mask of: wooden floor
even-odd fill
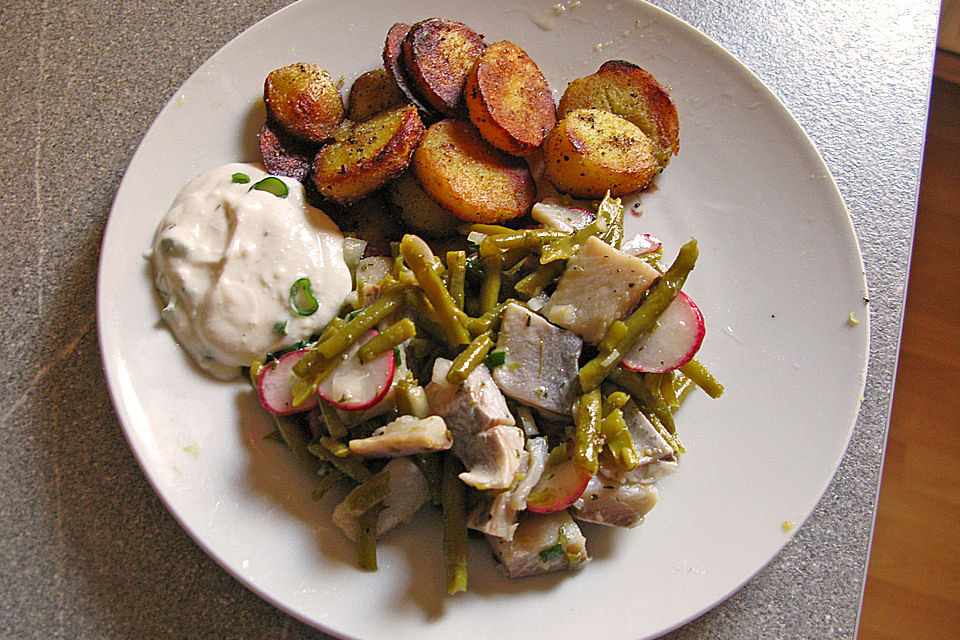
[[[876,524],[858,640],[919,640],[960,638],[960,144],[960,86],[936,78],[933,89],[902,344]]]

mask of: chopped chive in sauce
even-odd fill
[[[233,183],[242,184],[251,182],[249,176],[242,172],[238,172],[231,175],[231,179]]]
[[[282,198],[287,196],[289,192],[286,184],[281,179],[274,176],[269,176],[257,182],[252,185],[251,190],[265,191],[274,195]]]
[[[274,325],[274,331],[282,336],[286,336],[287,332],[286,328],[287,324],[286,320],[281,322],[276,322]]]
[[[300,316],[310,316],[318,310],[319,304],[312,292],[310,279],[305,277],[295,281],[290,290],[290,294],[289,298],[292,309]]]

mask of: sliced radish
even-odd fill
[[[572,459],[566,458],[559,462],[549,459],[540,479],[527,498],[527,510],[537,513],[548,513],[565,509],[578,499],[584,491],[593,475],[578,466]]]
[[[390,349],[373,360],[366,363],[361,363],[357,353],[362,345],[379,333],[375,330],[371,330],[348,350],[342,361],[318,386],[317,390],[320,397],[340,409],[350,411],[355,411],[367,409],[375,405],[385,397],[392,385],[395,373],[394,351]]]
[[[662,244],[658,239],[651,235],[645,234],[638,234],[622,242],[621,247],[621,251],[633,256],[638,256],[654,252],[661,248]]]
[[[705,328],[703,317],[699,309],[687,295],[681,292],[667,308],[661,316],[656,327],[636,343],[633,348],[621,361],[624,366],[637,372],[660,373],[674,370],[690,361],[699,349],[704,338]]]
[[[280,357],[278,361],[266,364],[257,379],[257,390],[261,404],[269,411],[276,415],[287,415],[311,409],[317,404],[317,398],[312,394],[298,406],[293,404],[293,390],[299,379],[292,371],[294,366],[306,352],[306,348],[288,353]]]

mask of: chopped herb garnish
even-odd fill
[[[496,350],[489,353],[484,360],[485,365],[491,370],[505,363],[506,352],[503,350]]]
[[[282,198],[287,196],[289,192],[287,185],[279,178],[274,176],[269,176],[257,182],[249,189],[254,190],[258,190],[267,192]]]
[[[548,563],[564,554],[562,543],[558,542],[552,546],[542,550],[539,553],[540,560],[544,563]]]
[[[287,321],[280,322],[276,322],[274,325],[274,331],[279,334],[283,336],[287,334],[286,328],[287,324]]]
[[[318,310],[319,304],[312,292],[310,279],[305,277],[295,281],[290,290],[290,294],[289,298],[291,306],[296,313],[301,316],[310,316]]]
[[[239,172],[232,174],[231,179],[233,183],[243,184],[251,182],[249,176],[242,172]]]

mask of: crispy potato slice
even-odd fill
[[[281,176],[289,177],[302,181],[308,174],[314,157],[318,148],[317,144],[294,137],[288,134],[272,121],[267,120],[258,132],[258,142],[264,166],[269,173]]]
[[[463,89],[467,75],[486,46],[481,35],[462,23],[438,18],[431,18],[413,25],[403,41],[401,61],[411,85],[427,104],[438,112],[447,116],[457,116],[463,109]]]
[[[655,154],[656,146],[636,125],[608,111],[597,109],[577,109],[561,119],[544,143],[545,172],[549,180],[559,190],[579,198],[601,198],[608,190],[613,197],[635,192],[650,182],[660,170]]]
[[[391,201],[397,208],[403,222],[421,232],[434,237],[443,237],[455,233],[463,221],[442,207],[426,193],[413,171],[406,171],[398,178],[390,183],[388,190]]]
[[[382,112],[363,122],[354,124],[348,136],[323,146],[317,154],[312,165],[312,177],[319,193],[325,198],[341,204],[350,204],[373,192],[401,173],[409,165],[414,149],[425,132],[416,108],[412,104]]]
[[[411,29],[410,25],[403,23],[396,23],[388,30],[382,55],[385,69],[397,84],[399,88],[409,101],[418,107],[423,114],[435,115],[434,110],[424,103],[412,88],[404,70],[402,60],[402,45],[403,41]]]
[[[525,155],[537,148],[556,123],[556,108],[547,81],[534,61],[519,47],[507,41],[501,41],[489,46],[479,58],[467,78],[464,91],[464,96],[470,119],[484,138],[494,146],[513,155]]]
[[[604,63],[595,74],[578,79],[570,83],[560,102],[559,114],[561,118],[577,108],[597,108],[607,110],[628,120],[640,128],[656,145],[656,157],[662,169],[668,164],[672,155],[676,155],[679,150],[679,128],[677,110],[668,93],[650,74],[635,64],[620,60],[613,60]]]
[[[355,122],[359,122],[387,109],[405,104],[407,100],[390,74],[384,68],[370,71],[360,75],[351,86],[347,103],[347,118]]]
[[[287,131],[295,136],[318,143],[326,141],[332,131],[344,117],[344,108],[337,84],[322,68],[306,63],[295,63],[273,71],[266,77],[264,85],[264,100],[269,115]]]
[[[430,126],[414,154],[412,166],[425,191],[443,207],[449,210],[461,219],[472,222],[494,223],[525,215],[531,208],[536,198],[536,186],[528,166],[523,160],[502,152],[487,143],[470,123],[456,120],[443,120]]]

